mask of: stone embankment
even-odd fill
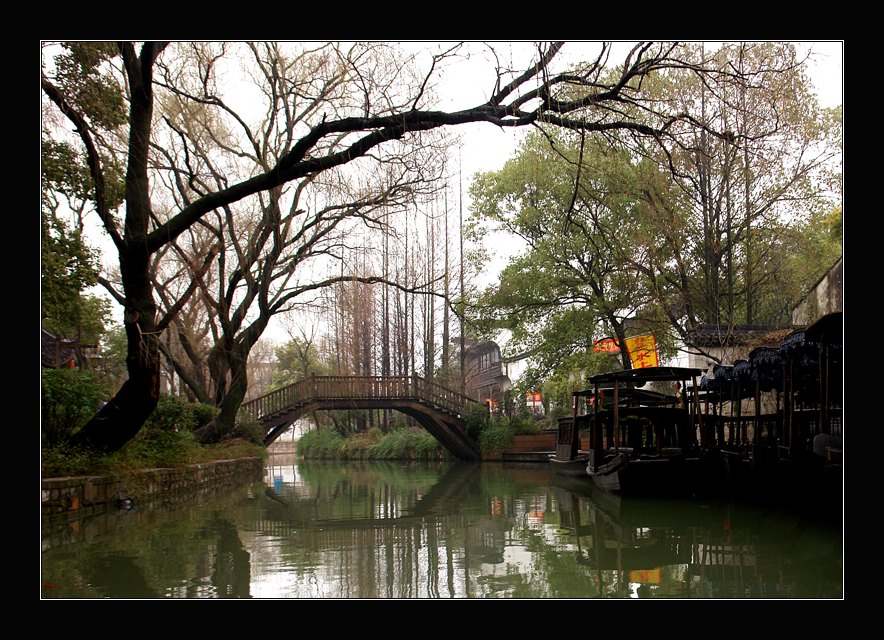
[[[143,503],[209,487],[213,488],[240,484],[246,479],[260,480],[263,475],[264,460],[259,457],[218,461],[190,465],[178,468],[149,469],[118,476],[91,476],[46,478],[42,479],[42,518],[80,517],[112,510],[125,509],[137,501]]]

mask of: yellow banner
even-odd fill
[[[659,366],[657,351],[656,339],[652,333],[645,335],[629,337],[625,339],[625,345],[628,351],[632,364],[633,368],[638,368],[655,367]]]
[[[643,570],[633,570],[629,572],[629,581],[634,582],[648,584],[653,584],[657,585],[662,584],[662,568],[655,568],[657,569]]]

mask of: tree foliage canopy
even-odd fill
[[[738,324],[790,325],[792,308],[841,253],[839,192],[840,110],[820,111],[791,44],[767,43],[760,45],[727,45],[707,56],[700,45],[687,49],[686,56],[722,71],[720,75],[655,73],[642,84],[645,98],[685,114],[678,126],[672,125],[673,145],[626,144],[621,136],[596,137],[544,127],[528,139],[502,170],[477,176],[473,184],[473,232],[478,241],[494,232],[514,239],[517,247],[496,284],[487,290],[478,313],[487,325],[512,331],[512,350],[533,352],[535,383],[611,366],[610,357],[592,352],[592,339],[655,333],[663,358],[675,354],[675,339],[688,340],[692,328],[707,322],[728,329]],[[621,366],[631,366],[624,355]]]
[[[710,86],[752,76],[677,43],[637,43],[611,65],[612,45],[599,42],[597,58],[560,67],[561,42],[539,44],[529,63],[509,69],[501,57],[485,98],[458,110],[438,110],[439,74],[479,45],[447,44],[429,52],[407,53],[390,43],[119,43],[68,43],[48,48],[42,75],[46,142],[76,145],[79,161],[70,177],[87,210],[94,212],[118,253],[119,273],[102,281],[125,310],[128,379],[109,405],[77,435],[80,445],[114,450],[134,436],[157,403],[162,335],[189,309],[213,316],[208,362],[223,425],[233,420],[245,393],[247,356],[274,314],[288,309],[298,297],[339,282],[342,278],[314,265],[340,264],[350,253],[354,229],[395,229],[384,217],[390,206],[407,206],[414,194],[444,175],[444,128],[482,122],[507,127],[542,125],[550,130],[581,132],[582,139],[599,138],[651,154],[648,140],[673,164],[688,136],[699,129],[713,140],[730,139],[720,122],[707,120],[647,90],[659,78],[688,82],[692,77]],[[626,290],[635,274],[605,272],[589,244],[615,241],[600,208],[586,193],[580,197],[587,219],[565,214],[567,226],[596,225],[583,241],[568,247],[569,259],[556,265],[555,278],[592,273],[607,290]],[[564,214],[572,212],[564,182],[552,193]],[[616,319],[615,306],[596,294],[596,312]],[[790,68],[790,60],[773,60],[768,72]],[[365,283],[383,280],[383,276],[359,276]]]

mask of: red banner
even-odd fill
[[[614,338],[609,337],[607,338],[603,338],[595,341],[593,345],[593,352],[612,353],[620,353],[620,347],[618,341]]]

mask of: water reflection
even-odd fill
[[[507,467],[497,464],[299,463],[291,456],[271,456],[263,482],[167,511],[160,508],[115,515],[101,534],[65,542],[57,535],[47,542],[44,523],[43,598],[807,598],[842,598],[842,539],[840,525],[808,521],[799,516],[725,504],[672,501],[619,500],[592,491],[588,483],[553,476],[544,467]]]

